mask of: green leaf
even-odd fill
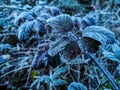
[[[53,85],[56,86],[63,85],[67,84],[67,82],[61,79],[56,79],[58,80],[53,80]]]
[[[53,79],[54,79],[58,78],[61,74],[65,73],[68,69],[68,67],[64,66],[66,67],[62,67],[56,70],[53,74]]]
[[[34,79],[34,78],[37,74],[37,71],[33,70],[31,72],[31,78]]]

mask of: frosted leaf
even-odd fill
[[[35,19],[33,22],[34,24],[32,29],[36,32],[41,36],[45,34],[46,32],[45,27],[44,29],[45,20],[43,19],[37,18],[39,19]]]
[[[100,26],[90,26],[86,28],[82,33],[82,37],[85,38],[83,37],[88,38],[90,38],[99,42],[104,45],[105,44],[113,44],[115,39],[114,33],[110,31],[110,30]]]
[[[64,36],[65,37],[62,37],[55,42],[51,44],[50,45],[50,49],[49,47],[48,54],[51,56],[53,56],[65,49],[65,47],[69,42],[70,44],[70,39],[69,38]]]
[[[19,40],[21,41],[25,41],[29,40],[29,37],[32,36],[32,28],[34,23],[31,21],[30,22],[26,22],[19,27],[17,35]]]
[[[115,39],[114,33],[113,33],[109,30],[103,27],[99,26],[91,26],[87,27],[82,33],[82,37],[80,41],[79,39],[79,48],[80,46],[81,50],[86,51],[93,53],[94,53],[99,49],[99,45],[103,44],[101,45],[113,44]]]
[[[96,25],[96,21],[94,17],[88,16],[84,17],[81,21],[81,27],[84,29],[89,26],[94,25]]]
[[[34,18],[32,14],[28,12],[24,12],[20,13],[20,15],[15,19],[14,23],[15,25],[19,25],[27,20],[33,20]]]
[[[31,10],[32,14],[33,12],[37,17],[40,16],[42,8],[42,6],[36,6]]]
[[[80,55],[80,49],[77,43],[78,42],[72,41],[70,43],[65,46],[65,48],[61,53],[61,57],[62,57],[67,60],[71,60],[75,58],[79,53]]]
[[[35,55],[34,59],[32,63],[32,67],[35,69],[40,69],[48,66],[52,66],[54,68],[60,64],[60,59],[59,54],[58,54],[53,57],[52,57],[48,55],[49,43],[43,43],[45,44],[41,44],[38,46],[38,50],[35,54]]]
[[[60,79],[55,79],[57,80],[53,80],[53,85],[56,86],[61,86],[66,84],[68,83],[64,80]]]
[[[56,16],[60,14],[60,10],[56,7],[52,6],[53,7],[50,7],[51,14],[52,16]]]
[[[73,22],[71,18],[72,17],[66,14],[62,14],[60,15],[59,15],[55,17],[53,17],[47,20],[47,25],[51,27],[53,28],[51,29],[55,29],[58,30],[62,32],[67,32],[72,30],[74,26]]]
[[[81,83],[73,82],[68,86],[68,90],[87,90],[87,88]]]

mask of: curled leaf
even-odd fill
[[[86,28],[82,33],[82,37],[80,41],[79,40],[79,45],[81,49],[86,51],[87,50],[89,52],[94,53],[99,49],[99,45],[103,44],[101,45],[113,44],[115,40],[115,38],[114,33],[113,33],[109,30],[103,27],[99,26],[90,26]]]
[[[85,38],[83,37],[90,38],[99,42],[104,45],[105,44],[110,44],[114,43],[115,39],[114,33],[110,31],[110,30],[100,26],[90,26],[86,28],[82,33],[82,37]]]

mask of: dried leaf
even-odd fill
[[[60,56],[67,60],[71,60],[75,58],[79,53],[80,55],[80,49],[77,43],[78,42],[72,41],[70,43],[66,45],[64,50],[60,53],[62,55]]]

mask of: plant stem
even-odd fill
[[[120,90],[120,88],[117,84],[114,78],[107,69],[105,69],[104,65],[101,61],[100,63],[100,59],[99,61],[95,56],[95,55],[92,54],[87,52],[88,55],[95,63],[104,74],[108,79],[112,86],[113,86],[114,90]]]
[[[52,90],[52,82],[50,82],[49,90]],[[52,80],[52,71],[50,69],[50,77]]]
[[[92,59],[99,68],[104,74],[107,78],[109,82],[110,82],[114,89],[115,90],[120,90],[120,88],[117,84],[115,80],[108,70],[107,69],[106,70],[104,65],[101,60],[101,63],[100,60],[97,59],[94,54],[92,54],[86,51],[85,53]],[[73,40],[77,42],[79,45],[78,39],[79,41],[79,38],[75,36],[71,31],[69,34]]]

